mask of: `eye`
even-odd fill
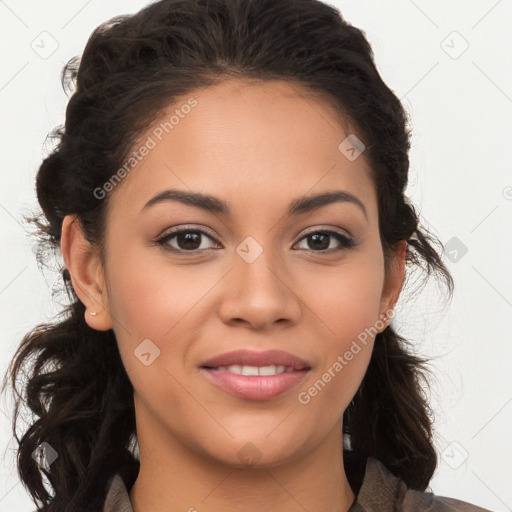
[[[212,247],[205,247],[204,240],[206,238],[212,241],[215,240],[204,231],[200,229],[183,228],[172,231],[155,241],[157,244],[167,251],[178,253],[197,253],[197,252],[210,249]],[[175,244],[174,246],[171,242]]]
[[[305,240],[308,246],[305,249],[311,252],[336,252],[342,250],[351,248],[356,245],[355,241],[351,238],[339,232],[331,230],[317,230],[306,234],[299,242]],[[325,250],[330,248],[332,239],[335,239],[341,247],[333,250]]]
[[[214,248],[215,247],[208,247],[205,239],[216,242],[208,233],[200,229],[184,228],[174,229],[158,239],[155,243],[167,251],[182,254],[192,254]],[[348,249],[354,247],[356,244],[354,240],[346,235],[336,231],[326,229],[314,231],[308,233],[300,239],[299,243],[306,241],[308,247],[301,247],[310,252],[326,252],[330,253]],[[333,239],[337,242],[340,247],[332,249],[331,244]]]

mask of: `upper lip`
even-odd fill
[[[243,349],[224,353],[204,361],[199,365],[203,367],[217,368],[223,366],[240,365],[255,366],[259,367],[264,366],[276,365],[281,365],[294,368],[296,370],[309,369],[310,367],[307,361],[282,350],[270,350],[262,352],[252,351]]]

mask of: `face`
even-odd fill
[[[354,159],[338,148],[347,136],[330,105],[307,95],[307,91],[283,82],[252,82],[230,81],[192,93],[191,108],[181,108],[189,98],[174,106],[141,137],[136,152],[145,144],[149,149],[110,195],[105,244],[105,291],[103,316],[109,314],[126,370],[133,385],[139,439],[158,438],[158,445],[174,449],[179,446],[200,455],[237,466],[249,458],[263,467],[292,460],[323,444],[341,423],[343,413],[363,379],[370,358],[376,329],[382,330],[381,316],[391,305],[402,282],[386,280],[378,223],[377,196],[364,153]],[[216,198],[209,210],[177,199],[178,192],[203,194]],[[301,199],[336,191],[341,192],[337,200],[290,210]],[[248,351],[259,356],[272,349],[289,353],[283,360],[275,352],[260,360],[239,352],[231,359],[209,360],[234,351]],[[165,132],[161,126],[178,108],[180,120]],[[161,193],[173,189],[174,199]]]

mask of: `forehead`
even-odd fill
[[[111,207],[117,209],[141,209],[152,196],[168,187],[206,193],[220,197],[231,203],[242,202],[246,205],[261,206],[286,202],[287,207],[290,198],[341,187],[369,203],[376,199],[364,152],[357,159],[349,159],[342,151],[348,135],[352,133],[349,122],[342,123],[340,115],[327,100],[314,95],[306,88],[283,81],[256,81],[228,80],[213,86],[200,89],[182,97],[169,106],[165,114],[156,120],[132,148],[139,155],[127,167],[126,177],[115,188],[111,198]]]

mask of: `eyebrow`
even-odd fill
[[[214,196],[206,194],[175,189],[168,189],[159,193],[148,201],[141,210],[142,212],[150,207],[163,202],[174,201],[216,214],[231,215],[231,210],[228,203]],[[361,200],[349,192],[341,190],[336,190],[314,195],[306,196],[292,200],[288,207],[287,215],[290,216],[308,213],[330,204],[338,202],[345,203],[351,203],[357,206],[363,213],[366,219],[368,218],[366,209]]]

